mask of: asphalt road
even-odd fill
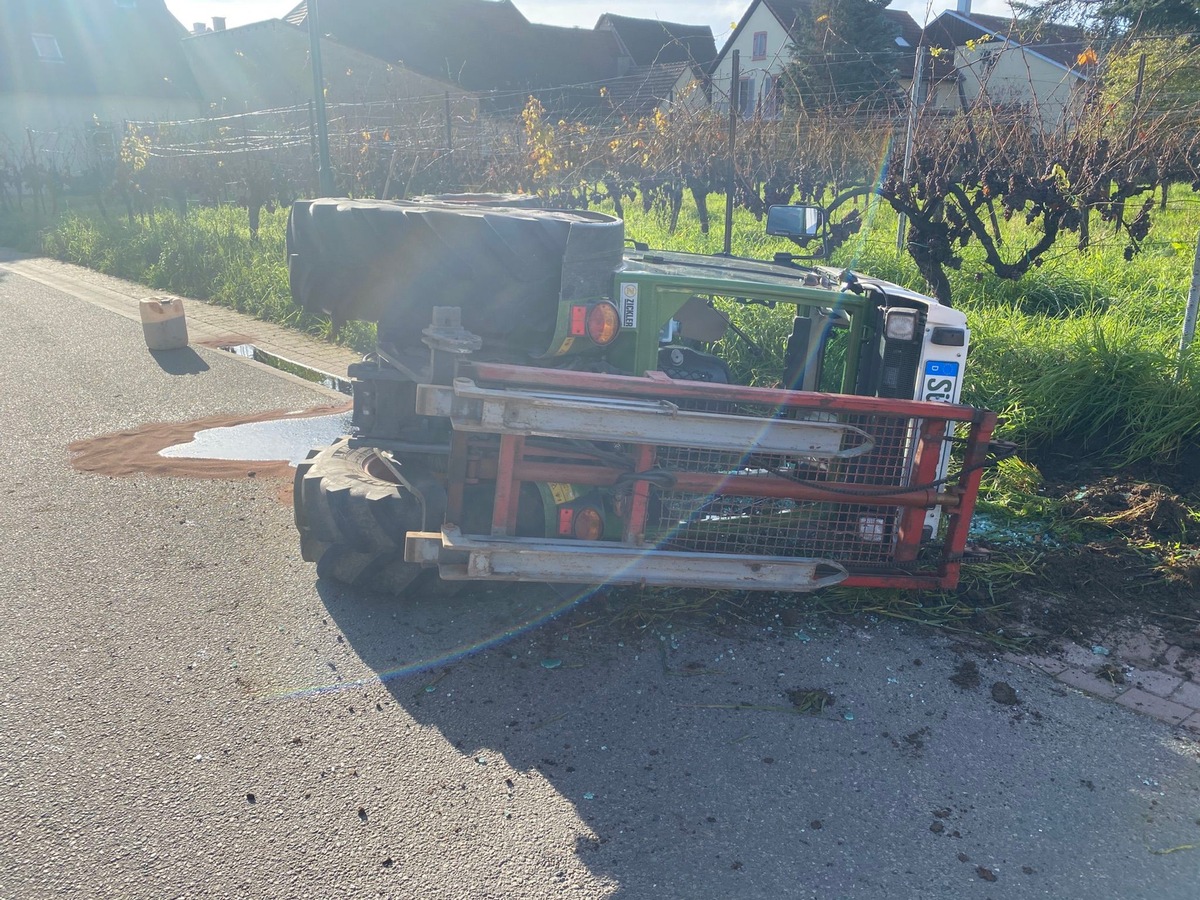
[[[184,351],[189,365],[165,365],[146,351],[139,324],[0,270],[0,451],[6,467],[0,485],[0,898],[335,897],[458,898],[1022,898],[1196,898],[1200,889],[1200,761],[1196,746],[1162,725],[926,631],[882,623],[829,621],[661,635],[566,627],[544,590],[517,586],[449,599],[429,596],[398,603],[323,584],[302,560],[278,483],[84,475],[71,470],[67,446],[71,441],[142,424],[326,404],[324,392],[213,350]],[[827,689],[836,699],[821,715],[790,714],[786,690]],[[984,683],[972,691],[949,683],[964,652],[979,664]],[[998,679],[1014,686],[1021,704],[995,703],[987,688]]]

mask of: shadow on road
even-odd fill
[[[576,856],[594,877],[628,898],[973,897],[999,871],[1014,896],[1067,895],[1082,871],[1070,860],[1126,856],[1127,808],[1140,781],[1091,747],[1121,742],[1124,720],[981,657],[981,671],[1011,679],[1025,700],[1015,707],[993,702],[985,688],[966,692],[949,684],[960,649],[950,641],[889,622],[849,625],[813,616],[798,634],[794,627],[739,626],[735,631],[700,626],[681,633],[634,633],[560,614],[565,605],[543,586],[509,585],[402,601],[357,594],[322,581],[319,594],[347,640],[415,721],[437,729],[464,757],[490,761],[501,798],[507,772],[514,816],[538,817],[536,805],[521,806],[522,775],[542,778],[573,806],[580,822]],[[1151,868],[1141,843],[1120,868],[1133,882],[1148,877],[1170,887],[1170,873]],[[1175,769],[1175,754],[1135,736],[1147,770]],[[832,705],[813,714],[795,708],[797,694],[826,690]],[[1089,741],[1080,741],[1077,720],[1088,723]],[[1112,785],[1109,799],[1087,786]],[[590,600],[599,615],[609,601]],[[1113,846],[1096,848],[1097,834]]]
[[[823,732],[837,723],[798,722],[792,714],[735,723],[726,712],[679,708],[679,703],[704,701],[717,674],[707,668],[709,649],[689,660],[689,679],[670,669],[671,653],[655,637],[625,638],[599,627],[577,628],[578,617],[559,617],[571,603],[544,586],[518,585],[467,589],[457,595],[401,601],[358,595],[330,582],[317,585],[327,608],[355,651],[385,682],[396,701],[421,724],[435,727],[464,757],[493,760],[498,780],[505,778],[499,755],[517,772],[542,777],[573,805],[585,828],[577,840],[576,855],[596,877],[621,885],[619,896],[769,896],[742,893],[749,883],[738,845],[746,841],[766,844],[767,832],[804,833],[812,815],[799,827],[791,797],[800,785],[782,783],[788,772],[763,761],[762,745],[794,740],[797,725]],[[667,872],[674,883],[670,890],[660,889]],[[738,696],[764,700],[750,690]]]
[[[190,346],[178,349],[172,350],[149,350],[151,355],[163,371],[173,375],[195,375],[210,370],[207,364]]]
[[[544,586],[514,585],[464,591],[458,596],[400,601],[359,595],[322,581],[320,595],[350,644],[387,685],[395,700],[420,723],[434,727],[467,758],[503,758],[516,772],[540,776],[573,805],[585,828],[577,839],[576,855],[596,878],[619,885],[620,897],[795,897],[798,884],[820,885],[824,896],[887,896],[888,870],[846,856],[893,845],[901,848],[891,824],[873,813],[878,797],[896,794],[898,774],[915,838],[929,837],[929,810],[949,804],[944,790],[926,800],[915,796],[908,770],[920,750],[887,737],[888,728],[843,705],[817,717],[790,710],[785,690],[815,686],[842,692],[815,654],[794,639],[767,634],[727,638],[702,629],[687,635],[624,634],[602,626],[579,627],[579,616],[555,616],[565,604]],[[952,851],[945,846],[945,866],[960,869]],[[922,714],[904,734],[928,725]]]

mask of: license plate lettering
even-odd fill
[[[927,361],[922,384],[921,400],[948,403],[953,402],[959,375],[959,363],[942,361]]]

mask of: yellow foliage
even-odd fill
[[[528,157],[533,169],[532,173],[535,180],[545,179],[553,172],[561,170],[564,166],[556,162],[554,150],[555,138],[555,129],[543,121],[544,107],[535,97],[531,96],[521,114],[528,143]]]
[[[125,135],[120,146],[119,157],[122,163],[134,173],[140,172],[145,168],[149,158],[152,144],[151,137],[142,133],[134,124],[129,124]]]

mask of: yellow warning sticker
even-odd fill
[[[572,336],[567,336],[563,341],[555,353],[554,356],[560,356],[564,355],[570,351],[573,345],[575,338]]]
[[[548,487],[556,505],[562,505],[571,502],[578,496],[572,485],[560,483],[549,483]]]

